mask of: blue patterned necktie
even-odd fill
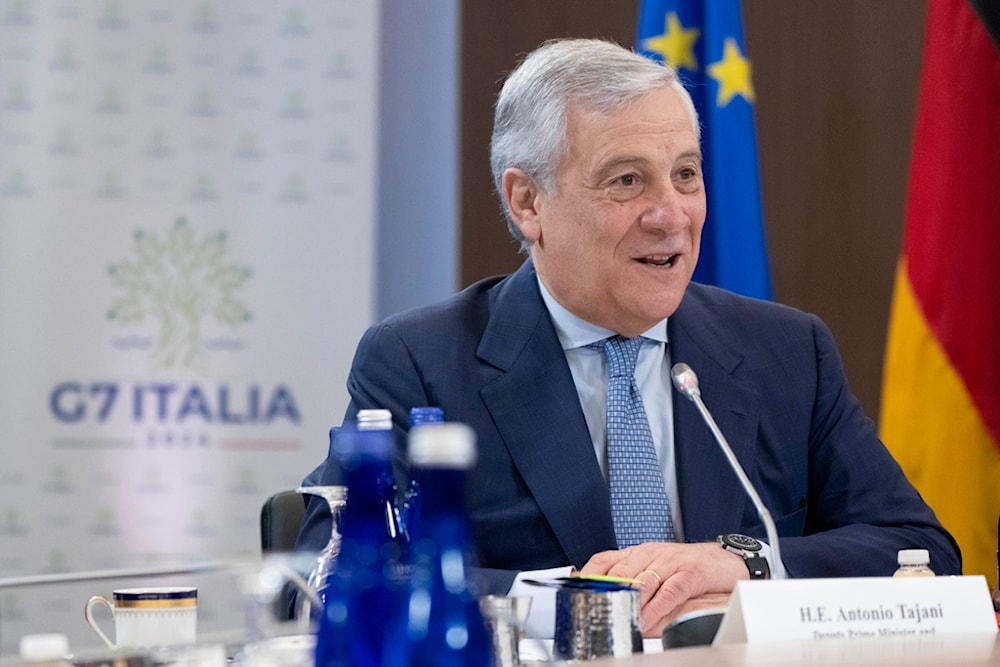
[[[598,349],[603,348],[609,365],[609,375],[607,407],[608,474],[612,516],[619,549],[650,541],[671,541],[675,539],[673,523],[666,495],[664,481],[643,403],[634,375],[639,350],[644,339],[640,336],[629,339],[615,336],[591,345]]]

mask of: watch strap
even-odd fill
[[[766,558],[761,555],[762,544],[757,540],[743,535],[731,534],[727,535],[721,535],[716,539],[722,548],[742,557],[747,568],[751,579],[770,579],[770,566]],[[751,548],[742,548],[738,545],[742,543]]]
[[[748,569],[751,580],[758,579],[770,579],[770,569],[769,564],[766,558],[762,556],[744,557],[744,562]]]

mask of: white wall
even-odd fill
[[[458,284],[458,189],[459,27],[459,0],[383,0],[382,17],[379,158],[377,265],[377,314],[381,317],[417,305],[439,300],[455,291]]]

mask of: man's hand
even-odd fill
[[[724,604],[725,596],[732,592],[737,581],[749,578],[749,572],[741,557],[722,548],[716,543],[681,544],[673,543],[645,543],[634,547],[595,554],[580,571],[581,574],[596,574],[635,579],[640,590],[643,636],[648,637],[659,637],[667,625],[680,614],[698,608]]]

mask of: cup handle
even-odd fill
[[[106,605],[114,618],[114,607],[107,599],[99,595],[95,595],[89,599],[85,606],[85,618],[87,623],[102,640],[106,643],[109,648],[114,649],[115,645],[101,629],[98,625],[92,613],[93,607],[98,604]]]

